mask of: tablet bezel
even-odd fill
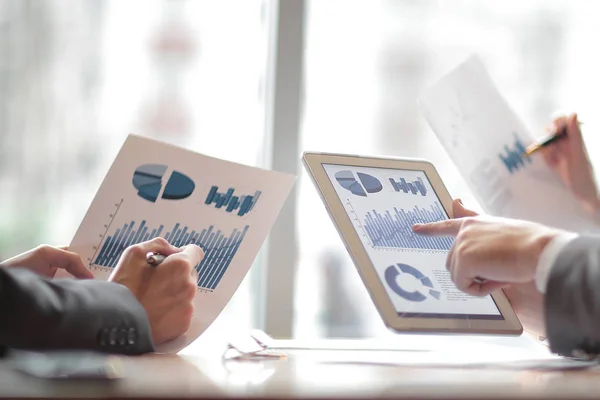
[[[396,311],[361,240],[345,210],[343,205],[322,164],[421,171],[425,173],[447,214],[452,218],[452,198],[433,164],[424,160],[402,158],[372,157],[344,154],[304,152],[302,161],[346,247],[378,311],[387,327],[396,332],[425,332],[519,335],[523,332],[522,326],[504,293],[500,290],[491,295],[505,320],[400,317]]]

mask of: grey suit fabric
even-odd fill
[[[547,285],[545,299],[545,313],[547,334],[552,352],[568,356],[585,357],[600,354],[600,236],[580,236],[567,244],[560,253],[552,267]]]
[[[58,349],[74,349],[133,355],[154,351],[148,318],[145,310],[129,290],[123,286],[105,281],[62,279],[50,280],[41,277],[24,268],[12,268],[0,267],[0,353],[8,348],[45,350]]]

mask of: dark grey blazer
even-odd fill
[[[564,355],[578,357],[588,357],[600,354],[600,237],[586,236],[581,236],[568,243],[558,256],[551,270],[547,286],[545,298],[545,312],[547,335],[552,351]]]
[[[139,354],[154,351],[147,314],[142,306],[126,287],[108,282],[93,280],[58,279],[54,280],[44,279],[24,268],[10,268],[0,267],[0,350],[8,348],[33,349],[76,349],[125,354]]]

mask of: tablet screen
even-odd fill
[[[322,164],[352,223],[396,311],[402,317],[504,320],[492,296],[478,297],[470,296],[458,290],[450,279],[450,275],[445,267],[446,257],[454,238],[446,237],[427,237],[415,234],[412,230],[413,223],[423,223],[449,219],[425,173],[422,171]]]

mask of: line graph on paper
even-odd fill
[[[449,112],[451,121],[449,125],[451,130],[450,135],[450,145],[455,148],[458,148],[469,144],[464,142],[467,138],[464,133],[466,127],[473,118],[471,112],[469,112],[463,97],[459,91],[455,91],[455,103],[449,106]]]

